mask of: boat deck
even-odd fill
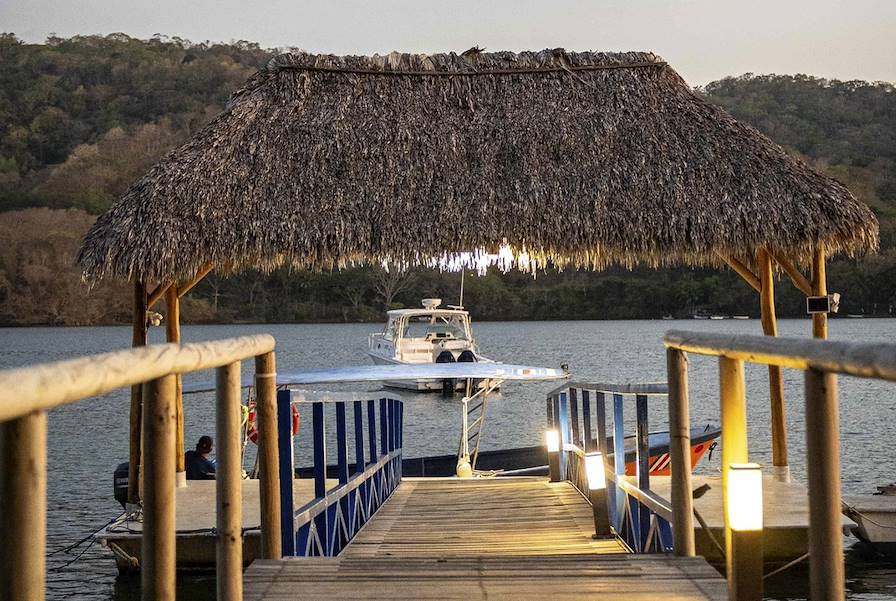
[[[423,478],[406,480],[338,558],[289,558],[281,560],[256,560],[245,573],[245,599],[256,601],[355,599],[507,599],[584,598],[655,599],[659,591],[667,599],[690,600],[726,599],[726,585],[721,576],[702,559],[628,554],[618,540],[592,540],[593,520],[590,506],[567,482],[551,483],[544,478],[475,479]]]

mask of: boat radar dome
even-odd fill
[[[427,298],[422,300],[422,304],[425,309],[435,309],[439,307],[441,303],[441,299],[437,298]]]

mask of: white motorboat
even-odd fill
[[[370,334],[368,353],[376,365],[413,365],[462,362],[494,363],[479,353],[472,331],[469,313],[461,307],[440,308],[441,300],[432,298],[422,300],[422,308],[393,310],[387,312],[388,319],[383,332]],[[444,390],[446,381],[433,379],[383,381],[388,386],[420,391]],[[464,389],[466,381],[458,381],[453,383],[454,389]]]

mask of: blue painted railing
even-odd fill
[[[281,524],[284,556],[337,556],[360,529],[391,495],[401,481],[402,458],[403,402],[397,399],[334,401],[297,401],[290,390],[280,390],[278,394],[278,432],[280,467]],[[299,508],[294,507],[295,468],[292,429],[292,403],[311,404],[314,499]],[[336,464],[336,486],[327,490],[327,427],[325,415],[326,405],[331,405],[335,414]],[[353,437],[348,436],[346,415],[347,405],[351,405],[353,416]],[[349,444],[354,452],[354,461],[349,463]],[[364,423],[365,409],[367,425],[366,440]]]
[[[666,383],[637,384],[571,383],[548,394],[546,403],[548,427],[557,430],[560,436],[560,478],[569,481],[588,501],[589,497],[585,466],[585,455],[598,450],[604,457],[607,480],[607,501],[611,525],[616,535],[635,553],[672,552],[671,511],[668,502],[650,491],[648,400],[650,396],[667,396]],[[634,435],[636,454],[636,474],[634,478],[626,476],[624,410],[627,398],[633,397],[635,402],[636,428]],[[609,437],[607,426],[607,402],[612,401],[613,429]]]

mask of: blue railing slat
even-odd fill
[[[564,391],[558,394],[558,413],[560,441],[560,474],[567,474],[568,464],[567,453],[563,452],[566,445],[570,442],[569,425],[569,417],[567,395]]]
[[[583,449],[587,453],[593,451],[592,438],[592,421],[591,414],[590,391],[586,390],[582,390],[581,396],[583,429]]]
[[[637,462],[637,474],[638,488],[645,491],[650,491],[649,476],[649,438],[648,415],[648,396],[637,394],[636,399],[636,415],[637,419],[636,432]],[[638,516],[639,527],[640,547],[643,551],[647,543],[647,536],[650,524],[650,512],[647,507],[639,503]]]
[[[368,432],[369,462],[371,463],[375,462],[377,457],[377,446],[376,423],[375,401],[371,399],[367,401]]]
[[[582,446],[581,440],[578,405],[578,392],[576,388],[572,387],[569,390],[569,395],[568,399],[569,407],[570,439],[570,443]]]
[[[281,535],[282,555],[287,556],[294,555],[296,547],[294,516],[294,499],[293,488],[295,475],[294,468],[294,456],[292,434],[292,398],[290,390],[279,390],[277,394],[278,443],[281,521]]]
[[[618,478],[625,475],[624,425],[623,404],[624,399],[622,394],[613,394],[614,431],[613,440],[614,454],[613,452],[614,466],[614,472]],[[617,487],[616,492],[616,511],[617,521],[616,526],[617,530],[621,530],[624,510],[625,495],[621,489]]]
[[[380,409],[380,433],[381,437],[380,442],[380,452],[384,455],[388,453],[388,432],[387,407],[386,399],[384,398],[379,401]]]

